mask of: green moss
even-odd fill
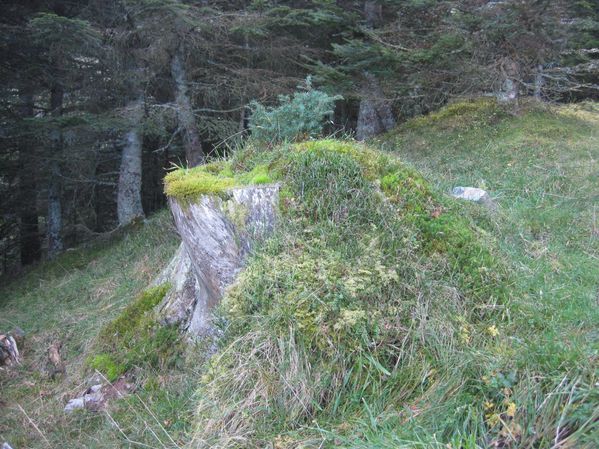
[[[294,147],[295,151],[302,152],[306,151],[315,153],[319,155],[324,155],[328,153],[342,154],[350,157],[360,164],[364,174],[369,180],[373,180],[384,174],[394,169],[397,165],[396,161],[384,153],[375,150],[363,144],[354,141],[330,139],[321,139],[323,140],[308,141],[296,144]]]
[[[101,333],[99,338],[112,339],[127,340],[137,333],[140,327],[144,327],[151,318],[147,316],[162,300],[170,288],[170,284],[164,284],[145,290],[138,298],[138,299],[124,309],[120,316],[106,326]]]
[[[188,202],[204,194],[216,195],[227,198],[227,190],[237,186],[265,184],[271,183],[274,175],[269,169],[268,165],[257,165],[250,170],[235,172],[231,161],[218,161],[189,169],[178,169],[168,174],[165,178],[165,193],[169,196]]]
[[[271,172],[268,164],[258,164],[249,171],[247,172],[241,172],[236,175],[236,179],[239,185],[248,185],[267,184],[272,182]]]
[[[116,381],[126,370],[125,365],[117,363],[111,355],[102,353],[92,357],[88,361],[88,363],[91,368],[100,372],[111,382]]]
[[[180,354],[181,347],[177,328],[172,326],[162,326],[157,323],[153,310],[162,300],[170,288],[170,284],[164,284],[144,291],[135,302],[130,305],[122,312],[120,316],[104,327],[100,333],[97,348],[99,354],[91,357],[88,361],[89,366],[100,371],[108,378],[120,375],[136,366],[144,366],[157,367],[174,363]]]
[[[436,112],[423,116],[412,119],[400,127],[399,130],[420,129],[430,126],[441,127],[442,129],[449,130],[459,127],[468,127],[472,128],[495,122],[508,115],[507,111],[494,99],[490,98],[474,98],[453,102]]]
[[[268,174],[261,174],[254,176],[252,179],[251,184],[259,185],[260,184],[268,184],[272,182],[272,180]]]
[[[503,303],[506,299],[506,291],[504,287],[507,281],[505,269],[488,249],[489,244],[479,230],[476,230],[463,214],[459,204],[434,192],[431,186],[416,170],[406,167],[400,169],[381,178],[381,187],[387,197],[398,207],[397,212],[408,222],[413,224],[419,232],[419,241],[422,249],[428,254],[441,254],[446,259],[459,282],[460,286],[486,302],[490,297]]]
[[[236,185],[235,178],[220,175],[216,175],[206,171],[204,166],[191,169],[179,169],[168,174],[165,178],[165,192],[168,196],[177,198],[184,201],[193,199],[204,194],[214,194],[219,195]]]

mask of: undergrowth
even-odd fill
[[[9,374],[0,372],[0,438],[17,447],[130,447],[301,448],[344,447],[371,449],[406,447],[457,448],[595,448],[599,442],[598,344],[599,210],[599,118],[596,105],[549,107],[522,103],[519,111],[508,111],[487,99],[455,103],[429,116],[413,119],[369,146],[341,140],[310,141],[264,149],[251,144],[228,160],[169,173],[166,192],[188,203],[203,194],[222,195],[230,187],[281,182],[280,219],[276,233],[256,250],[216,313],[222,339],[208,364],[193,346],[184,351],[173,328],[155,326],[151,309],[162,298],[166,285],[143,291],[174,251],[177,240],[163,229],[169,226],[166,213],[108,242],[64,254],[58,260],[39,266],[0,290],[0,323],[4,329],[18,325],[27,331],[23,365]],[[124,374],[136,385],[136,393],[111,403],[105,414],[61,413],[66,399],[80,393],[92,366],[112,380]],[[457,202],[443,194],[457,185],[485,187],[499,204],[496,211]],[[67,374],[53,378],[44,373],[47,346],[56,339],[62,341]]]
[[[411,120],[373,143],[385,150],[392,151],[433,181],[437,191],[449,191],[457,185],[486,188],[498,204],[497,212],[490,213],[477,206],[466,205],[465,210],[481,228],[494,236],[501,252],[512,268],[512,299],[506,312],[510,317],[492,330],[497,343],[488,361],[494,368],[482,377],[478,392],[486,398],[482,430],[465,438],[451,439],[431,435],[430,430],[440,411],[411,420],[385,419],[374,428],[367,422],[363,422],[364,436],[347,441],[351,447],[380,448],[417,445],[441,447],[449,441],[455,447],[486,447],[492,444],[510,447],[594,447],[599,444],[597,380],[599,376],[597,360],[599,313],[596,304],[599,293],[599,238],[596,215],[599,192],[599,119],[596,104],[550,106],[528,101],[521,102],[517,111],[505,109],[488,99],[457,102],[431,115]],[[423,427],[405,431],[412,421]],[[454,407],[465,407],[459,401]]]

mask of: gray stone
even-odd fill
[[[70,413],[76,410],[81,409],[99,409],[105,400],[101,384],[91,386],[82,396],[70,400],[66,405],[64,409],[65,412]]]
[[[493,200],[485,190],[479,188],[471,187],[463,187],[455,187],[452,192],[452,196],[456,198],[464,200],[478,203],[486,206],[492,209],[496,208],[495,202]]]
[[[69,400],[64,409],[65,412],[70,413],[74,411],[79,409],[83,409],[85,406],[85,399],[82,395],[82,397],[80,397]]]

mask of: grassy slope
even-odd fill
[[[243,327],[250,317],[258,324],[236,341],[245,368],[231,372],[212,365],[199,390],[219,407],[238,407],[241,422],[242,440],[232,440],[216,439],[222,446],[249,447],[265,443],[277,448],[336,446],[375,448],[408,447],[483,447],[492,443],[547,447],[557,440],[564,447],[578,447],[598,439],[597,428],[587,422],[597,404],[597,281],[599,277],[599,247],[594,209],[599,205],[599,112],[573,108],[528,111],[520,116],[507,115],[493,106],[478,103],[450,107],[435,115],[410,122],[376,143],[424,172],[444,192],[456,185],[477,185],[487,188],[501,205],[498,214],[490,214],[471,204],[455,209],[497,238],[503,258],[514,267],[512,298],[508,308],[486,321],[460,323],[460,316],[443,312],[455,307],[463,316],[472,315],[458,304],[446,304],[425,316],[414,315],[415,329],[400,327],[400,335],[415,335],[400,365],[407,369],[387,377],[384,367],[376,364],[376,352],[336,348],[334,354],[350,355],[333,363],[361,371],[342,388],[308,381],[329,381],[320,374],[340,370],[307,353],[284,331],[282,339],[272,340],[274,328],[286,325],[279,313],[297,315],[309,326],[315,315],[306,296],[292,310],[277,298],[278,311],[267,308],[259,315],[236,311]],[[17,447],[129,447],[132,439],[154,447],[177,447],[190,429],[191,392],[201,376],[196,365],[182,369],[136,372],[140,389],[131,399],[114,404],[109,411],[127,437],[123,437],[106,416],[81,413],[66,417],[62,412],[64,398],[81,391],[80,384],[89,373],[83,361],[94,352],[93,341],[103,327],[132,301],[169,259],[177,243],[173,234],[162,231],[170,225],[166,213],[108,243],[68,253],[56,261],[38,267],[0,290],[0,330],[19,325],[28,332],[24,365],[13,377],[0,372],[0,437]],[[289,215],[300,224],[289,223],[295,241],[273,241],[254,265],[230,300],[241,308],[278,290],[302,297],[312,283],[337,293],[339,283],[367,298],[408,297],[416,292],[393,285],[394,273],[380,270],[393,267],[394,261],[383,256],[390,248],[366,245],[374,235],[369,230],[360,236],[360,219],[368,229],[370,218],[356,216],[346,233],[358,237],[339,247],[344,238],[330,223],[312,223],[310,209],[302,212],[301,205]],[[56,339],[63,341],[68,373],[53,380],[38,372],[44,365],[47,346]],[[206,442],[202,426],[228,426],[201,400],[193,448]],[[420,259],[413,272],[440,270],[441,290],[454,284],[446,273],[459,273],[437,260]],[[332,316],[341,332],[352,332],[365,316],[342,309]],[[248,381],[248,387],[271,410],[251,405],[244,410],[230,398],[245,394],[235,386]],[[294,332],[314,341],[318,350],[327,337],[327,330],[302,326]],[[333,217],[342,218],[346,210],[315,196],[310,204],[318,210],[334,206]],[[313,162],[297,177],[317,182],[323,174]],[[310,395],[320,392],[336,394],[339,403],[313,402]],[[341,194],[354,179],[340,179],[327,187]],[[347,171],[351,161],[339,159],[346,166],[323,160],[323,168]],[[298,206],[292,192],[284,191],[283,204],[292,209]],[[250,163],[262,168],[273,156],[257,154]],[[362,269],[369,271],[375,265],[379,271],[372,285]],[[296,385],[289,398],[280,380]],[[402,276],[412,276],[411,267],[398,264]],[[237,366],[224,350],[218,360]],[[452,298],[454,291],[448,288],[438,299]],[[420,189],[420,181],[408,173],[408,180]],[[359,296],[349,302],[359,313]],[[305,211],[311,224],[306,228],[301,219]],[[427,289],[434,288],[439,278],[432,277]],[[245,164],[242,155],[232,165]]]
[[[538,346],[533,354],[527,353],[524,358],[536,357],[547,358],[547,369],[558,367],[560,356],[581,361],[595,353],[599,310],[596,305],[599,299],[599,114],[597,106],[536,109],[514,117],[485,106],[460,113],[459,105],[453,112],[451,107],[443,111],[443,115],[409,123],[381,143],[382,148],[397,152],[401,158],[420,170],[443,191],[450,191],[453,186],[475,186],[487,189],[500,205],[500,213],[491,217],[487,227],[499,237],[503,251],[513,261],[517,271],[517,282],[524,296],[514,305],[524,317],[514,317],[524,325],[518,332],[531,331]]]
[[[480,226],[497,236],[503,254],[511,261],[515,271],[515,294],[510,307],[510,313],[498,331],[506,347],[504,356],[522,384],[529,384],[520,401],[533,410],[522,410],[519,403],[515,422],[519,414],[530,415],[521,421],[519,432],[531,427],[550,436],[558,431],[550,421],[580,407],[563,400],[580,394],[579,387],[587,393],[587,407],[597,407],[599,403],[597,388],[598,365],[599,293],[599,110],[597,105],[546,107],[527,105],[519,115],[508,114],[491,103],[478,101],[450,106],[435,115],[413,120],[376,142],[379,147],[395,153],[419,170],[442,191],[449,192],[455,186],[477,186],[487,189],[499,204],[498,214],[488,214],[471,207],[471,214]],[[367,438],[354,442],[357,447],[396,447],[399,439],[395,434],[397,428],[391,424],[367,431]],[[598,428],[587,429],[586,445],[599,442]],[[561,406],[546,407],[551,398],[562,398]],[[542,383],[555,387],[534,391]],[[528,437],[525,444],[535,444],[535,438]],[[574,444],[570,438],[562,444]]]
[[[0,329],[8,330],[18,325],[26,331],[26,343],[23,349],[24,363],[15,373],[0,372],[0,442],[9,441],[15,448],[54,447],[115,447],[121,439],[116,428],[108,426],[105,417],[78,413],[68,417],[62,411],[65,400],[81,392],[83,381],[91,374],[85,363],[86,357],[93,355],[95,338],[106,323],[118,315],[148,284],[172,257],[178,241],[167,213],[160,213],[142,224],[138,224],[106,242],[67,252],[54,261],[41,264],[0,289]],[[153,423],[152,417],[142,416],[140,403],[122,405],[123,410],[112,410],[121,426],[130,432],[130,437],[135,438],[137,433],[144,433],[144,420]],[[66,375],[59,375],[53,380],[46,373],[47,349],[54,340],[63,343],[61,354],[66,364]],[[173,410],[165,410],[172,401],[181,414],[186,410],[185,406],[172,397],[166,397],[159,403],[162,409],[154,410],[159,416],[173,414]],[[162,381],[174,383],[164,371]],[[145,395],[145,401],[152,403],[151,395]]]

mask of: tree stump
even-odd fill
[[[0,334],[0,366],[13,366],[19,364],[20,360],[20,356],[16,341],[14,337],[9,334]]]
[[[190,337],[200,337],[211,333],[211,313],[223,296],[227,287],[233,283],[255,244],[271,234],[276,224],[278,204],[279,184],[271,184],[232,188],[218,194],[202,196],[188,205],[170,196],[169,203],[176,227],[182,239],[181,246],[167,267],[153,284],[170,282],[173,286],[159,307],[162,322],[166,324],[179,324]]]

